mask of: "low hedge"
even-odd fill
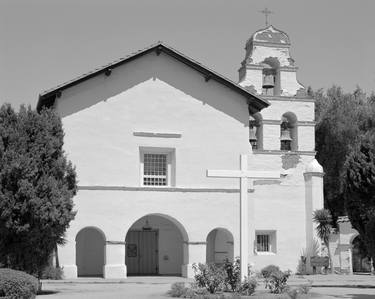
[[[6,268],[2,268],[0,271],[0,298],[4,297],[8,299],[31,299],[35,298],[38,290],[38,282],[37,278],[26,273],[21,271],[18,271]]]

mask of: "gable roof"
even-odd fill
[[[44,107],[50,107],[54,105],[56,98],[60,97],[62,91],[101,74],[110,75],[111,70],[151,52],[155,51],[157,55],[164,53],[192,68],[203,75],[206,81],[213,79],[237,92],[246,98],[247,98],[249,109],[252,113],[257,112],[270,105],[268,101],[253,94],[233,81],[204,66],[200,63],[185,55],[171,47],[161,42],[159,42],[125,57],[103,66],[69,81],[61,84],[55,87],[40,93],[37,105],[37,110],[39,111]]]

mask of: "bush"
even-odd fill
[[[303,284],[299,286],[299,290],[301,294],[308,294],[312,287],[312,284],[310,280],[309,283]]]
[[[43,270],[41,278],[43,279],[60,280],[63,278],[63,272],[61,268],[52,266],[48,266]]]
[[[176,297],[179,298],[186,294],[186,290],[185,283],[181,282],[176,282],[171,285],[171,290],[168,291],[167,294],[172,297]]]
[[[192,284],[188,287],[182,282],[176,282],[171,285],[171,290],[168,291],[167,294],[172,297],[183,298],[198,298],[201,296],[206,295],[209,293],[208,292],[205,288],[201,288],[196,285],[197,284]]]
[[[247,278],[242,282],[241,283],[238,289],[238,292],[242,295],[250,296],[251,295],[254,293],[256,288],[258,284],[255,278],[249,277],[251,278]]]
[[[304,298],[308,298],[307,295],[309,292],[311,288],[311,283],[306,283],[308,284],[304,284],[297,287],[291,288],[287,288],[286,293],[287,291],[287,293],[291,299]]]
[[[224,269],[226,274],[225,281],[226,288],[229,290],[229,289],[234,292],[237,291],[240,286],[241,281],[240,266],[240,261],[237,257],[236,259],[233,263],[231,262],[227,259],[224,264]]]
[[[280,271],[273,271],[267,279],[266,277],[266,288],[270,288],[271,293],[278,294],[285,292],[287,289],[287,281],[290,275],[290,271],[283,272],[279,270]]]
[[[38,281],[35,277],[28,274],[24,272],[5,268],[0,269],[0,296],[5,296],[10,299],[28,299],[35,298],[38,290]]]
[[[269,265],[265,267],[261,270],[261,272],[262,276],[267,279],[268,278],[270,277],[272,273],[276,273],[280,271],[280,268],[277,266],[273,265]]]
[[[207,289],[211,294],[224,289],[226,273],[222,267],[219,267],[212,263],[207,264],[203,264],[199,263],[198,265],[194,263],[193,266],[194,274],[195,272],[194,278],[197,283],[198,287],[202,287]]]

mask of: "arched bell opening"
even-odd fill
[[[280,127],[280,149],[284,151],[297,151],[298,149],[298,135],[297,118],[295,114],[291,112],[287,112],[282,115]]]
[[[183,272],[183,265],[189,264],[188,245],[188,236],[186,231],[182,225],[175,219],[169,216],[160,214],[149,214],[137,220],[128,231],[126,235],[126,248],[125,261],[127,268],[127,274],[131,276],[138,275],[165,275],[182,276]]]
[[[233,263],[234,257],[234,248],[233,236],[231,232],[226,229],[222,228],[216,228],[211,231],[208,235],[206,240],[207,244],[206,251],[206,263],[214,263],[219,265],[223,264],[227,260]]]
[[[104,233],[99,229],[95,227],[86,227],[79,231],[76,237],[76,259],[77,271],[78,277],[103,277],[103,272],[105,261],[105,245],[106,239]]]
[[[249,123],[249,142],[251,145],[253,150],[262,150],[263,148],[263,130],[262,117],[260,113],[256,113],[251,115],[250,114]]]
[[[262,93],[263,95],[272,96],[280,95],[280,74],[279,76],[280,71],[279,70],[280,64],[277,58],[275,57],[268,57],[263,61],[262,66],[263,64],[262,77]]]

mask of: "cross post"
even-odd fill
[[[266,27],[268,27],[268,15],[274,13],[267,8],[263,9],[265,10],[259,11],[265,15],[265,19]]]
[[[247,170],[248,165],[247,160],[247,155],[243,154],[240,157],[240,170],[207,170],[207,177],[228,178],[240,178],[240,262],[241,280],[248,276],[248,267],[249,245],[249,223],[248,194],[248,179],[250,179],[250,184],[251,190],[253,187],[253,179],[280,179],[280,172],[274,171],[251,171]]]

